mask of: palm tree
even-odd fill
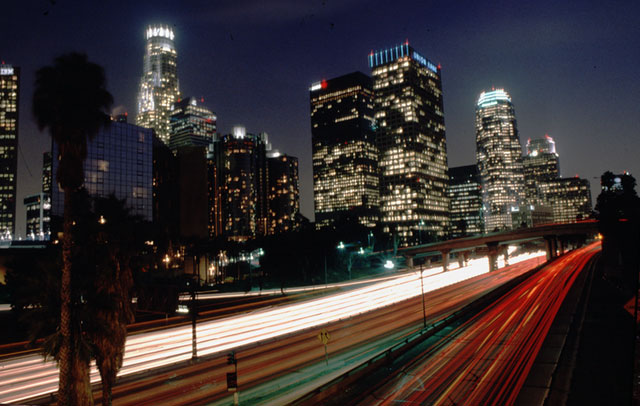
[[[93,346],[96,363],[101,376],[102,386],[102,406],[111,406],[112,388],[122,364],[127,332],[127,324],[134,321],[134,315],[131,303],[131,295],[133,280],[130,263],[133,256],[137,254],[140,242],[141,219],[130,214],[123,200],[119,200],[112,195],[107,198],[94,198],[94,211],[98,221],[94,221],[93,225],[98,227],[98,231],[94,233],[95,239],[94,247],[95,253],[88,254],[97,259],[96,276],[94,283],[95,298],[99,301],[95,307],[94,317],[99,328],[92,331],[89,336]]]
[[[58,167],[56,180],[59,186],[64,192],[64,212],[62,246],[62,257],[63,261],[61,283],[60,351],[57,358],[60,369],[58,404],[71,406],[87,404],[93,404],[89,382],[89,361],[85,352],[80,347],[81,338],[78,333],[82,326],[72,329],[71,316],[72,282],[71,261],[73,242],[71,237],[74,218],[71,208],[72,195],[82,186],[84,178],[83,164],[87,153],[87,138],[94,136],[102,126],[108,125],[110,121],[107,112],[113,101],[111,94],[106,90],[106,81],[103,68],[98,65],[90,62],[85,54],[71,53],[57,57],[52,66],[43,67],[36,72],[36,78],[32,109],[40,131],[48,128],[51,136],[58,146]]]

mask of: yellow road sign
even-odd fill
[[[327,329],[322,329],[320,333],[318,334],[318,338],[322,344],[323,343],[325,346],[330,340],[330,334],[325,330]]]

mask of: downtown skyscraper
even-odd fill
[[[555,142],[549,135],[545,134],[544,138],[532,139],[528,139],[526,146],[526,153],[523,158],[523,165],[525,184],[525,191],[527,202],[534,205],[542,204],[542,196],[540,195],[538,185],[542,182],[559,178],[560,174],[559,167],[559,158],[555,146]]]
[[[482,92],[476,104],[476,158],[482,186],[482,194],[484,225],[485,232],[512,228],[511,212],[523,204],[525,196],[522,151],[518,133],[514,107],[508,93],[502,89],[497,89],[490,91]]]
[[[179,99],[171,108],[170,121],[170,130],[169,147],[175,152],[179,147],[186,146],[207,146],[215,141],[217,127],[216,126],[217,119],[216,114],[202,104],[203,100],[198,101],[195,97],[188,97],[183,99]]]
[[[372,79],[361,72],[354,72],[340,77],[315,83],[310,87],[310,98],[312,138],[315,217],[317,228],[323,228],[353,222],[369,227],[374,227],[378,221],[379,192],[378,151],[375,144]]]
[[[449,200],[447,196],[447,186],[449,182],[441,78],[440,68],[414,50],[407,42],[401,45],[370,53],[368,59],[374,81],[374,105],[377,128],[376,143],[379,151],[381,219],[384,232],[397,235],[401,245],[410,245],[445,238],[449,224]]]
[[[15,231],[16,198],[17,184],[17,158],[19,115],[19,90],[20,68],[2,64],[0,68],[0,239],[7,240],[13,239]]]
[[[137,125],[155,130],[156,134],[165,144],[169,144],[170,132],[170,117],[172,105],[179,99],[179,93],[177,69],[177,54],[174,42],[174,33],[171,27],[163,25],[150,25],[145,32],[146,44],[143,65],[143,71],[138,98],[138,108]]]
[[[253,134],[247,132],[244,126],[234,126],[233,133],[218,137],[209,153],[209,201],[210,221],[209,232],[211,237],[220,235],[231,241],[243,242],[259,236],[267,234],[268,212],[267,189],[267,161],[266,152],[268,148],[268,137],[266,133]]]
[[[450,183],[449,184],[448,195],[450,199],[450,221],[451,225],[450,234],[450,238],[457,238],[480,234],[483,232],[482,204],[482,189],[476,164],[449,168]]]

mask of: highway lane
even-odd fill
[[[422,326],[422,304],[419,295],[402,302],[323,326],[332,334],[329,346],[329,365],[325,367],[324,350],[317,337],[318,329],[310,329],[276,340],[237,351],[239,374],[238,378],[241,391],[240,399],[243,404],[270,404],[281,405],[287,395],[333,371],[346,367],[356,359],[365,357],[376,350],[393,345]],[[195,366],[190,366],[148,379],[118,385],[114,394],[114,405],[162,404],[230,404],[226,390],[225,373],[232,371],[222,356]],[[486,290],[493,288],[541,263],[543,258],[537,258],[490,275],[486,274],[428,293],[427,302],[429,322],[434,322],[447,316],[476,298]]]
[[[548,265],[483,311],[454,330],[431,348],[427,349],[403,370],[359,403],[366,406],[404,404],[455,405],[509,405],[513,404],[536,357],[556,314],[573,283],[586,264],[600,248],[600,243],[595,243],[587,247],[571,252]]]
[[[198,346],[198,356],[220,355],[231,349],[254,346],[260,347],[259,343],[270,342],[277,343],[277,338],[309,330],[315,327],[349,319],[368,312],[418,297],[420,290],[419,274],[412,273],[349,291],[300,303],[261,310],[247,314],[199,323],[197,328]],[[162,330],[131,335],[127,341],[124,364],[120,376],[130,375],[187,361],[191,358],[191,328],[186,325]],[[57,368],[53,362],[43,362],[39,355],[30,355],[0,361],[0,402],[15,402],[54,392],[57,388]],[[479,261],[467,268],[444,273],[436,268],[424,272],[425,291],[432,291],[487,273],[486,261]],[[421,319],[421,307],[414,306],[413,316],[404,318],[408,323]],[[454,299],[464,300],[463,294],[456,288],[445,301],[449,303]],[[294,358],[288,353],[274,356],[279,360]],[[96,382],[98,377],[94,367],[91,381]],[[415,304],[420,304],[419,299],[414,299]],[[372,328],[372,332],[377,333],[381,331]],[[311,361],[303,359],[302,363]]]

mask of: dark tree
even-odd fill
[[[82,405],[93,404],[89,381],[89,357],[80,349],[82,329],[81,325],[72,326],[71,308],[72,304],[72,266],[71,259],[73,246],[72,229],[76,217],[71,209],[71,200],[83,183],[84,177],[83,165],[87,152],[87,139],[94,136],[102,126],[109,125],[110,119],[107,112],[113,101],[111,94],[106,90],[106,81],[103,69],[99,65],[89,62],[85,54],[71,53],[56,58],[52,66],[43,67],[36,72],[36,78],[32,109],[40,130],[48,129],[52,138],[58,145],[59,155],[53,159],[58,159],[57,182],[64,191],[64,212],[62,246],[62,270],[60,295],[61,299],[60,336],[60,347],[56,358],[60,368],[58,399],[58,405]]]
[[[603,257],[607,271],[607,277],[618,284],[625,292],[634,292],[638,275],[637,275],[639,263],[638,246],[640,242],[640,199],[635,191],[636,181],[630,174],[615,175],[610,172],[605,172],[601,178],[602,191],[598,197],[595,212],[599,222],[599,229],[603,237]]]

